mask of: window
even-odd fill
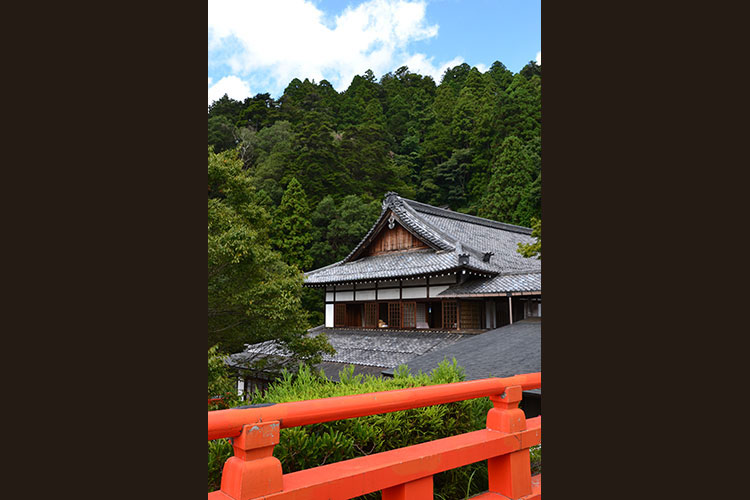
[[[443,328],[450,329],[455,329],[458,327],[457,322],[457,301],[445,301],[442,305],[442,320]]]
[[[477,329],[481,328],[481,303],[473,301],[462,301],[460,315],[460,324],[462,329]]]
[[[376,328],[378,325],[378,304],[374,302],[369,303],[365,303],[364,308],[365,313],[364,324],[365,327],[369,327]]]
[[[342,327],[346,326],[346,304],[334,304],[334,327]]]
[[[416,302],[403,302],[402,305],[403,314],[402,321],[402,328],[416,328]]]
[[[388,302],[388,326],[391,328],[401,328],[401,304],[397,302]]]

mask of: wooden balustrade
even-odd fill
[[[505,378],[497,378],[357,395],[208,412],[208,440],[233,437],[234,456],[225,462],[220,490],[208,494],[209,500],[289,500],[346,499],[381,490],[383,500],[424,500],[433,498],[433,474],[484,460],[488,461],[489,491],[475,499],[505,498],[518,499],[541,499],[541,476],[530,476],[529,448],[541,442],[541,416],[527,420],[518,406],[523,390],[541,388],[541,372]],[[493,404],[487,416],[487,428],[481,430],[283,475],[280,462],[272,456],[274,445],[279,443],[279,429],[478,398],[489,396]]]

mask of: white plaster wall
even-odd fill
[[[400,294],[398,288],[394,289],[379,289],[377,296],[378,300],[399,299]]]
[[[325,309],[325,326],[328,327],[332,328],[334,325],[334,304],[326,304]]]
[[[326,299],[325,297],[326,302],[333,302],[334,300],[334,293],[332,292],[326,292]]]
[[[427,287],[416,287],[414,288],[402,288],[402,296],[404,299],[409,298],[427,298]]]
[[[375,290],[357,290],[355,293],[355,301],[371,301],[376,299]]]
[[[354,299],[354,292],[350,291],[343,292],[337,291],[336,294],[336,300],[337,302],[346,301],[353,301]]]
[[[440,286],[430,286],[429,289],[429,296],[434,298],[437,294],[441,293],[446,290],[450,286],[444,285]]]
[[[495,310],[495,306],[493,302],[488,299],[485,303],[485,311],[486,313],[485,324],[487,328],[496,328]]]

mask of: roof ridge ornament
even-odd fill
[[[400,198],[398,194],[399,193],[397,193],[393,191],[388,191],[384,196],[384,198],[382,204],[382,209],[384,210],[388,207],[392,205]]]

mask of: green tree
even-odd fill
[[[344,258],[364,236],[377,219],[381,212],[381,205],[379,201],[365,196],[351,195],[345,196],[338,205],[331,195],[321,199],[312,215],[312,221],[314,228],[314,242],[311,248],[311,254],[314,259],[313,268],[319,268],[338,261]]]
[[[519,208],[523,199],[527,196],[532,184],[534,169],[533,159],[529,157],[528,152],[521,140],[516,137],[512,136],[505,139],[493,164],[491,177],[479,211],[479,215],[488,218],[514,224],[527,225],[531,222],[527,214],[520,213]]]
[[[224,353],[242,351],[244,344],[275,340],[288,349],[301,361],[311,363],[318,361],[321,350],[330,348],[325,339],[306,337],[306,330],[309,326],[307,316],[300,303],[302,276],[297,269],[284,263],[279,254],[271,249],[268,236],[270,218],[265,210],[254,202],[254,189],[235,151],[231,151],[215,154],[210,147],[208,153],[208,347],[218,344]]]
[[[311,203],[316,203],[327,194],[346,192],[354,189],[354,183],[348,170],[340,161],[335,140],[332,119],[326,114],[319,111],[310,111],[301,116],[297,123],[293,124],[293,133],[292,146],[287,158],[288,168],[281,182],[288,183],[294,176],[303,185]]]
[[[309,245],[312,240],[310,216],[310,212],[305,191],[296,178],[292,178],[281,200],[281,204],[274,214],[273,233],[272,245],[275,249],[279,250],[285,262],[296,267],[300,270],[307,270],[313,261],[309,253]]]
[[[536,238],[535,242],[528,244],[518,243],[518,252],[525,257],[534,257],[541,260],[542,256],[541,249],[541,219],[534,217],[532,220],[532,237]]]

